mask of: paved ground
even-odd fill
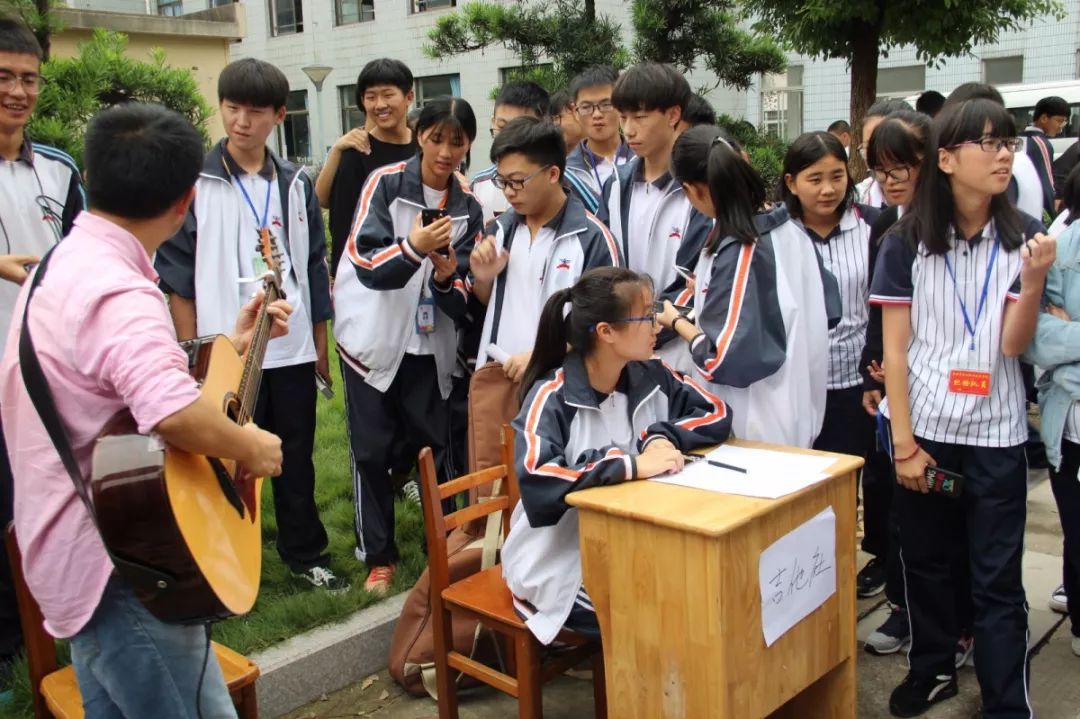
[[[1071,654],[1069,628],[1063,617],[1047,610],[1046,601],[1050,591],[1060,582],[1061,567],[1060,525],[1045,472],[1032,472],[1024,570],[1024,581],[1031,607],[1030,620],[1033,655],[1031,673],[1031,699],[1039,719],[1080,719],[1080,658]],[[369,717],[373,719],[425,719],[438,715],[434,701],[408,697],[383,673],[289,714],[288,719],[334,719],[346,717]],[[906,661],[902,653],[891,657],[874,657],[861,651],[858,655],[859,697],[859,719],[886,719],[888,694],[906,673]],[[545,688],[545,719],[579,719],[592,716],[591,683],[565,676]],[[960,695],[924,715],[929,719],[976,719],[981,706],[973,667],[966,667],[960,671]],[[501,719],[517,715],[515,702],[495,692],[482,690],[461,698],[461,719]],[[887,610],[881,598],[860,601],[858,634],[861,641],[880,624]]]

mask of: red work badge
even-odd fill
[[[991,385],[991,372],[984,370],[960,369],[952,369],[949,374],[949,381],[948,390],[952,393],[989,397]]]

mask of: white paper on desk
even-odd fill
[[[723,445],[705,455],[709,459],[745,469],[745,473],[724,469],[700,460],[687,464],[681,472],[671,475],[652,477],[654,481],[725,493],[773,499],[791,494],[826,478],[828,468],[835,462],[834,458],[728,445]]]
[[[772,544],[762,552],[759,562],[759,580],[762,604],[762,620],[764,639],[767,646],[771,646],[777,639],[820,606],[836,592],[836,518],[833,508],[829,507]]]

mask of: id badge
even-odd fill
[[[418,334],[425,335],[433,333],[435,329],[435,307],[434,298],[427,296],[422,296],[417,307],[416,320],[416,330]]]
[[[977,366],[955,366],[950,369],[948,387],[950,393],[985,397],[990,395],[991,389],[991,372],[989,367],[975,365]]]

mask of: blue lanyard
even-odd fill
[[[597,181],[599,191],[602,191],[604,183],[601,179],[597,169],[598,161],[596,154],[587,146],[587,141],[582,139],[582,149],[589,159],[591,168]],[[620,157],[628,152],[627,147],[621,139],[617,148],[613,164],[617,166]]]
[[[247,191],[242,182],[242,178],[237,178],[237,184],[241,192],[249,207],[253,213],[255,221],[257,224],[257,230],[261,230],[267,228],[268,212],[273,180],[267,180],[267,189],[265,199],[264,208],[261,221],[258,213]]]
[[[946,267],[952,281],[956,295],[967,331],[971,335],[970,350],[975,351],[975,327],[978,323],[985,306],[988,296],[989,284],[1000,245],[1000,238],[995,235],[994,245],[989,258],[985,274],[984,281],[975,315],[974,322],[970,318],[964,301],[959,292],[955,272],[947,252],[944,256]]]

